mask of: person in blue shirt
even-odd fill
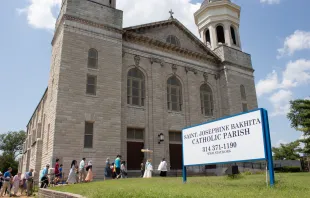
[[[25,173],[25,176],[27,188],[27,196],[31,196],[32,195],[33,185],[33,171],[35,170],[31,169],[30,170],[30,171]]]
[[[4,176],[4,181],[3,186],[1,190],[0,196],[2,197],[4,192],[7,190],[9,193],[10,198],[11,196],[11,179],[12,175],[11,174],[12,170],[11,166],[6,173],[5,171],[3,178]]]
[[[121,174],[120,176],[121,170],[120,172],[121,164],[121,156],[119,155],[118,154],[115,160],[115,165],[116,173],[116,177],[117,179],[120,178]]]
[[[40,175],[40,178],[41,184],[40,188],[45,188],[47,187],[49,183],[48,176],[48,171],[50,166],[48,163],[46,166],[42,171]]]

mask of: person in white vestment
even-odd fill
[[[149,161],[148,159],[145,165],[145,170],[143,178],[151,178],[152,176],[153,167],[152,166],[150,158]]]
[[[71,168],[69,173],[67,183],[69,184],[73,184],[77,183],[76,176],[77,161],[75,160],[73,160],[71,164]]]
[[[158,171],[160,171],[160,176],[162,177],[166,177],[167,175],[167,161],[166,163],[165,158],[163,158],[163,159],[159,165],[158,167]]]

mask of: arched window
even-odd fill
[[[234,27],[231,26],[230,29],[231,33],[231,37],[234,45],[237,45],[237,43],[235,31]]]
[[[168,110],[175,111],[182,111],[182,87],[180,82],[177,78],[176,76],[173,76],[169,78],[167,82],[167,100]]]
[[[173,35],[169,35],[166,40],[166,42],[177,46],[180,46],[180,42],[178,38],[177,37]]]
[[[213,97],[211,88],[206,84],[204,84],[200,87],[201,105],[201,111],[203,115],[208,116],[213,116]]]
[[[218,43],[220,43],[224,44],[225,43],[225,39],[224,30],[223,26],[220,25],[216,27],[217,37]]]
[[[91,68],[98,68],[98,54],[97,50],[92,48],[92,50],[91,48],[88,52],[88,67]]]
[[[240,85],[240,89],[241,97],[242,100],[246,100],[246,93],[244,85]]]
[[[208,41],[211,45],[211,40],[210,33],[209,29],[208,29],[205,34],[206,38],[206,44]]]
[[[145,80],[144,75],[138,68],[134,68],[129,70],[127,80],[127,103],[131,105],[140,106],[144,106],[145,100]]]

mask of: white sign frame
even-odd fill
[[[196,125],[184,128],[182,131],[182,145],[183,167],[183,182],[186,183],[187,179],[187,171],[186,167],[189,166],[198,166],[202,165],[219,164],[236,163],[241,162],[254,161],[263,160],[267,160],[269,169],[270,183],[271,186],[275,185],[274,184],[274,171],[273,166],[272,151],[270,135],[269,127],[268,112],[264,109],[260,108],[254,110],[234,115],[226,117]],[[184,157],[185,159],[184,150],[184,130],[187,130],[193,128],[198,128],[196,127],[207,125],[221,121],[234,118],[235,117],[240,116],[238,117],[243,116],[247,114],[254,113],[254,112],[258,112],[260,113],[260,117],[261,119],[259,125],[261,125],[262,135],[262,141],[263,145],[261,145],[261,146],[263,150],[259,152],[264,152],[264,154],[260,153],[261,157],[257,158],[253,158],[249,157],[248,159],[242,159],[230,161],[210,162],[206,162],[195,164],[184,164]],[[197,133],[196,136],[194,137],[197,137]]]

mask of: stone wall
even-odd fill
[[[63,40],[61,48],[61,55],[60,70],[58,75],[59,79],[59,83],[57,91],[56,124],[55,128],[53,152],[53,160],[58,157],[64,166],[64,172],[68,173],[72,159],[79,161],[85,156],[87,160],[91,159],[95,165],[93,170],[96,178],[102,178],[104,173],[105,159],[114,156],[120,152],[121,110],[121,87],[122,45],[121,34],[104,29],[105,30],[68,20],[63,27]],[[87,1],[80,1],[81,6],[77,12],[81,12],[81,16],[87,13],[101,15],[110,13],[105,11],[97,12],[96,9],[101,9],[101,6]],[[84,148],[85,121],[94,122],[93,139],[93,148]],[[98,69],[91,69],[87,67],[88,57],[88,52],[92,47],[98,51]],[[95,75],[97,78],[96,91],[96,95],[92,95],[86,94],[86,89],[87,75]],[[84,6],[90,6],[83,11],[79,10]]]
[[[144,146],[154,151],[152,162],[156,168],[164,156],[170,165],[169,138],[169,131],[177,131],[181,132],[184,127],[196,124],[221,117],[221,103],[217,73],[216,65],[187,59],[184,60],[181,56],[169,54],[169,52],[163,52],[158,50],[144,49],[143,46],[130,43],[124,43],[122,94],[122,105],[124,114],[122,116],[122,158],[127,161],[127,150],[126,146],[127,128],[140,128],[144,129]],[[135,67],[144,73],[145,79],[146,94],[145,105],[142,107],[138,107],[127,104],[127,77],[128,71]],[[167,79],[174,75],[180,80],[182,87],[183,108],[181,112],[177,112],[169,111],[167,107]],[[214,110],[214,115],[209,117],[202,115],[201,111],[200,92],[200,86],[205,83],[204,73],[206,72],[207,76],[207,83],[211,88],[213,92]],[[165,137],[165,141],[159,145],[157,141],[159,133],[163,133]],[[135,66],[134,56],[140,56],[139,66]],[[175,75],[172,68],[174,65],[176,68]],[[154,63],[152,59],[158,59]]]
[[[64,192],[61,192],[47,189],[39,189],[38,196],[40,198],[86,198],[80,195]]]

